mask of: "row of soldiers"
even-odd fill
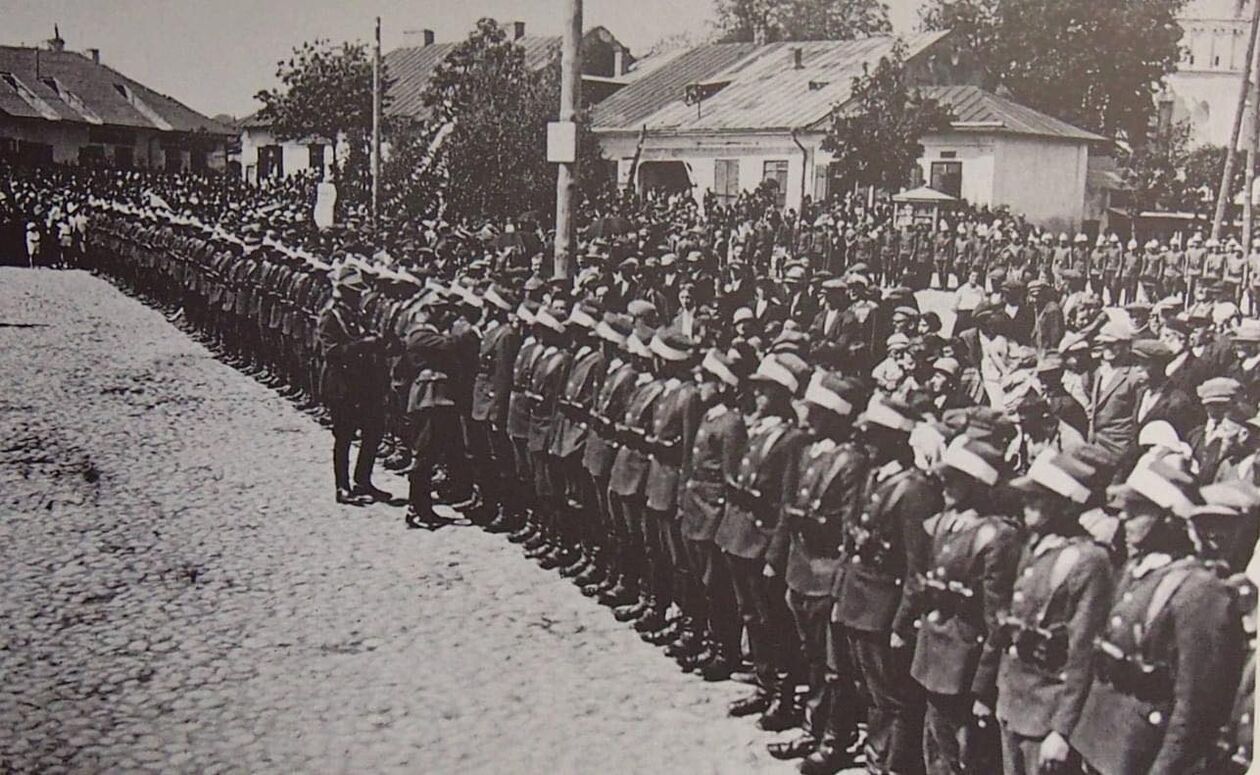
[[[687,334],[647,300],[512,280],[481,264],[454,282],[421,277],[345,256],[330,264],[255,233],[225,235],[198,225],[123,209],[95,214],[90,231],[92,265],[156,301],[180,309],[209,342],[265,379],[323,402],[333,426],[336,497],[349,505],[392,498],[372,482],[377,445],[386,434],[407,441],[407,524],[432,530],[449,523],[434,503],[453,503],[490,532],[504,533],[546,568],[556,568],[689,671],[717,681],[747,670],[753,690],[729,709],[770,731],[801,730],[770,748],[776,757],[799,759],[803,773],[828,773],[861,760],[870,772],[1245,772],[1250,763],[1249,625],[1254,586],[1242,576],[1255,543],[1260,494],[1244,483],[1200,484],[1193,457],[1168,446],[1138,447],[1127,456],[1095,443],[1064,444],[1014,466],[1004,451],[1018,429],[1005,414],[988,408],[936,406],[884,389],[829,348],[830,319],[842,305],[824,304],[816,334],[786,325],[755,346],[723,322],[718,337]],[[1123,540],[1100,542],[1089,526],[1118,518]],[[911,440],[929,427],[938,446],[924,461]],[[832,279],[832,295],[868,284],[852,276]],[[348,454],[357,435],[361,449],[351,478]]]

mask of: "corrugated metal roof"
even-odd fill
[[[399,48],[389,52],[384,57],[387,75],[393,82],[387,93],[386,114],[392,116],[406,116],[420,119],[428,116],[428,110],[423,103],[423,94],[436,68],[460,43],[446,42],[427,46]],[[528,68],[538,70],[546,66],[560,52],[561,40],[559,36],[527,36],[516,42],[524,48],[525,63]]]
[[[234,133],[230,128],[190,108],[76,52],[0,46],[0,72],[11,75],[18,89],[0,78],[0,113],[21,117],[176,131],[203,131],[226,135]]]
[[[976,127],[975,131],[1000,132],[1092,142],[1107,142],[1106,138],[1079,128],[1033,109],[974,86],[926,86],[922,93],[935,99],[952,110],[956,121],[962,124],[983,124],[987,126]],[[966,126],[955,126],[962,131],[967,131]]]
[[[788,129],[805,127],[824,119],[834,107],[849,100],[853,78],[891,52],[898,39],[891,36],[878,36],[859,40],[787,42],[758,46],[750,44],[712,44],[696,48],[631,83],[595,108],[592,121],[596,129],[636,130],[645,123],[649,130],[687,132]],[[685,85],[695,82],[727,83],[697,106],[684,104]],[[914,58],[948,34],[944,32],[914,34],[905,39],[909,58]],[[794,67],[794,48],[801,51],[801,68]]]

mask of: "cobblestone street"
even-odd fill
[[[769,758],[752,719],[726,719],[725,704],[747,690],[736,683],[711,685],[687,675],[558,575],[542,571],[505,540],[470,527],[431,532],[404,530],[401,509],[379,506],[362,509],[334,505],[328,431],[262,386],[221,363],[155,312],[87,273],[2,269],[0,278],[0,585],[0,771],[377,772],[791,772],[792,768]],[[380,471],[377,483],[401,493],[403,481]]]

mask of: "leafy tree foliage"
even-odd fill
[[[1135,145],[1142,143],[1155,107],[1153,98],[1161,80],[1176,68],[1182,31],[1175,20],[1186,0],[930,0],[920,13],[925,30],[952,29],[988,73],[991,87],[1006,87],[1017,101],[1074,124],[1109,136],[1123,136]]]
[[[889,57],[883,57],[873,70],[853,79],[851,102],[834,110],[829,129],[821,147],[834,155],[833,174],[847,185],[873,186],[894,191],[907,184],[917,160],[924,153],[920,141],[924,134],[949,127],[952,117],[950,111],[933,99],[926,97],[912,85],[905,68],[905,46],[899,43]]]
[[[879,0],[718,0],[716,25],[722,42],[748,42],[756,39],[758,29],[764,30],[766,42],[804,40],[846,40],[891,33],[892,29],[887,5]]]
[[[442,211],[448,219],[510,218],[530,210],[543,214],[553,214],[557,169],[546,160],[546,124],[558,117],[560,82],[559,57],[541,69],[533,70],[525,62],[524,51],[493,19],[481,19],[469,37],[452,51],[435,70],[423,98],[431,113],[426,124],[409,128],[399,136],[385,174],[386,200],[390,208],[426,217]],[[583,177],[578,184],[593,187],[595,177],[602,171],[596,142],[583,121],[579,121],[579,147]]]
[[[1148,210],[1190,212],[1210,217],[1214,209],[1215,197],[1225,163],[1226,147],[1214,145],[1203,145],[1190,149],[1190,124],[1182,122],[1169,131],[1152,136],[1144,145],[1130,153],[1124,160],[1123,170],[1126,180],[1132,187],[1130,201],[1136,208]],[[1245,165],[1240,155],[1230,191],[1242,191],[1245,183]]]
[[[278,88],[260,91],[255,97],[264,104],[259,117],[269,125],[279,141],[313,138],[344,142],[347,152],[344,168],[334,152],[331,164],[332,174],[346,196],[362,196],[369,188],[372,117],[372,63],[367,46],[360,42],[347,42],[338,46],[320,38],[296,48],[288,59],[277,63],[277,77],[282,85]]]

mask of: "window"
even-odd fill
[[[763,181],[773,181],[777,189],[776,206],[781,209],[785,206],[788,177],[788,161],[783,160],[764,161],[763,174]]]
[[[962,163],[955,161],[943,161],[941,162],[933,162],[931,166],[931,180],[930,187],[934,190],[961,199],[962,183]]]
[[[322,176],[325,165],[325,146],[320,143],[312,143],[308,145],[308,152],[309,156],[308,163],[308,168]]]
[[[284,177],[283,156],[283,147],[277,144],[259,146],[258,153],[258,179]]]
[[[130,91],[124,84],[116,83],[113,86],[117,93],[124,99],[130,101],[131,99]]]
[[[829,194],[829,176],[830,170],[828,165],[816,165],[815,169],[814,186],[814,202],[823,202],[827,201]]]
[[[740,190],[739,185],[739,159],[715,159],[714,191],[719,205],[727,206],[733,203],[738,196]]]
[[[939,158],[944,159],[957,159],[957,151],[941,151],[939,154]]]

